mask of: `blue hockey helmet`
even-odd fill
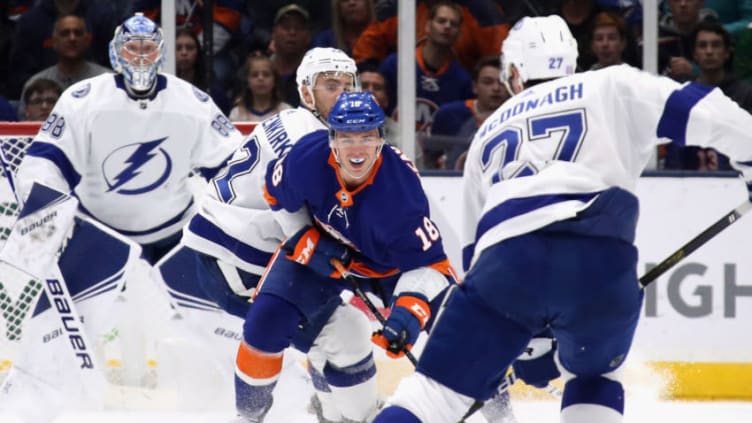
[[[330,133],[341,131],[344,132],[363,132],[375,129],[379,129],[380,136],[383,136],[383,132],[385,116],[383,111],[370,92],[343,92],[338,98],[328,116],[328,121],[330,128]]]
[[[165,57],[165,48],[162,30],[151,20],[147,18],[141,13],[137,13],[127,19],[115,29],[114,35],[109,45],[109,52],[111,67],[118,73],[123,74],[125,82],[128,88],[134,91],[141,92],[148,91],[153,87]]]

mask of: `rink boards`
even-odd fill
[[[647,383],[667,398],[697,399],[752,399],[752,339],[749,335],[752,308],[752,216],[746,216],[671,269],[646,289],[642,318],[635,339],[627,378],[639,378],[642,384]],[[641,208],[636,242],[640,252],[639,264],[640,274],[667,257],[678,248],[745,200],[747,192],[740,178],[723,176],[691,177],[682,175],[669,177],[651,176],[641,178],[637,187]],[[461,213],[461,177],[423,177],[425,187],[439,207],[450,229],[439,223],[440,229],[458,232]],[[446,245],[453,259],[459,254],[457,245]]]

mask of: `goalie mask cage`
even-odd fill
[[[21,338],[23,321],[29,317],[39,295],[43,289],[42,285],[22,274],[6,270],[8,266],[3,266],[3,270],[0,274],[0,313],[2,317],[0,327],[0,383],[5,373],[10,369],[15,349],[13,345]],[[26,151],[44,122],[0,122],[0,152],[3,166],[0,170],[0,249],[2,249],[10,233],[19,211],[12,185],[7,173],[15,175]],[[253,123],[235,123],[236,127],[245,135],[249,134],[255,126]]]

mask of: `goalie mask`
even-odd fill
[[[151,20],[145,17],[141,13],[137,13],[129,18],[116,28],[114,36],[109,45],[110,62],[113,70],[123,75],[125,83],[128,89],[138,93],[142,93],[151,90],[154,85],[165,56],[165,50],[163,37],[161,29]]]
[[[545,17],[525,17],[516,23],[503,43],[501,53],[501,69],[500,78],[512,95],[518,93],[522,87],[511,87],[513,77],[512,66],[516,69],[519,75],[519,83],[523,84],[530,80],[541,80],[562,77],[575,73],[577,63],[578,51],[577,43],[564,20],[560,16],[553,15]],[[521,88],[514,91],[513,88]]]
[[[313,94],[313,88],[316,84],[317,78],[323,73],[333,76],[345,75],[350,77],[352,82],[346,91],[359,91],[357,75],[357,68],[354,60],[342,51],[335,48],[328,48],[316,47],[306,52],[296,72],[296,81],[301,102],[313,112],[318,113]],[[304,93],[304,88],[308,90],[312,100],[309,104]]]

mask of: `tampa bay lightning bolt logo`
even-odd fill
[[[115,192],[125,195],[138,195],[152,190],[158,187],[167,180],[171,172],[172,160],[166,151],[158,146],[168,138],[165,137],[148,142],[131,144],[118,148],[107,156],[102,165],[103,174],[108,187],[107,192]]]

